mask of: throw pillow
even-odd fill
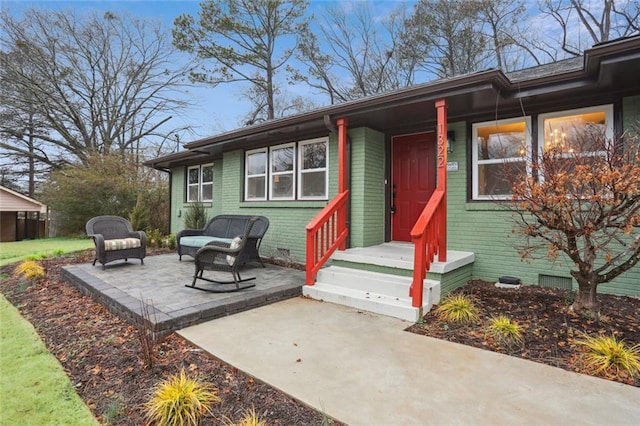
[[[239,248],[242,240],[242,237],[239,236],[234,238],[230,244],[230,249],[235,249]],[[233,266],[235,262],[236,256],[227,255],[226,259],[229,266]]]

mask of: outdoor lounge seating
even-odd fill
[[[117,216],[98,216],[89,220],[86,225],[86,231],[88,236],[92,238],[95,244],[95,257],[93,265],[98,261],[102,264],[104,271],[106,263],[116,260],[123,259],[126,261],[130,258],[138,258],[143,265],[146,254],[146,234],[142,231],[133,231],[132,226],[128,220]]]
[[[246,221],[246,226],[241,236],[236,237],[229,243],[217,240],[211,241],[197,251],[195,255],[195,270],[193,280],[191,285],[185,286],[215,293],[223,293],[237,291],[253,287],[256,284],[244,285],[239,284],[243,282],[254,280],[255,277],[242,279],[238,270],[242,263],[242,259],[247,259],[244,252],[252,249],[249,243],[252,230],[260,221],[260,217],[252,217]],[[204,270],[217,271],[224,271],[231,272],[233,280],[221,281],[203,277]],[[217,284],[216,286],[204,288],[195,286],[198,279]],[[234,287],[228,287],[229,284],[234,284]]]
[[[237,215],[218,215],[208,221],[203,229],[187,229],[180,231],[177,235],[177,244],[179,259],[182,260],[182,255],[189,255],[195,258],[198,250],[211,242],[219,242],[228,247],[234,238],[243,235],[246,228],[249,222],[252,218],[256,219],[245,242],[245,247],[239,255],[237,261],[239,266],[243,265],[249,262],[259,262],[264,268],[264,264],[259,255],[259,250],[262,239],[269,228],[269,220],[263,216]]]

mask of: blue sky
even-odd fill
[[[194,132],[186,142],[237,128],[242,117],[249,109],[248,103],[240,95],[244,87],[237,85],[222,85],[215,88],[199,85],[188,89],[187,96],[193,105],[182,117],[175,117],[180,122],[176,125],[191,124],[194,128]],[[167,28],[173,27],[173,20],[181,14],[186,13],[197,16],[200,0],[187,0],[175,1],[153,0],[132,1],[126,0],[115,1],[109,0],[75,0],[61,1],[51,0],[29,1],[1,0],[3,9],[15,14],[30,7],[63,10],[72,9],[80,15],[96,11],[100,13],[110,11],[117,13],[127,13],[136,17],[155,19],[163,22]],[[310,97],[320,104],[326,103],[326,99],[315,96],[306,85],[286,87],[294,94],[303,94]],[[398,5],[398,0],[373,1],[380,17]],[[330,3],[341,3],[347,8],[350,1],[328,0],[312,0],[309,11],[324,7]],[[188,55],[184,54],[184,61],[188,60]],[[280,77],[284,79],[284,73]]]
[[[237,128],[242,118],[250,108],[247,101],[242,98],[241,94],[246,86],[223,84],[215,88],[200,85],[189,88],[186,96],[194,106],[181,117],[177,117],[176,126],[191,124],[194,128],[194,133],[183,142],[197,139]],[[30,1],[0,0],[3,9],[15,14],[30,7],[64,10],[73,9],[79,15],[95,11],[100,14],[106,11],[129,14],[136,17],[160,20],[169,30],[173,25],[173,20],[181,14],[186,13],[197,16],[200,0],[167,1],[163,0],[122,0],[118,1],[108,0],[69,0],[65,1],[49,0]],[[553,36],[556,31],[548,18],[531,13],[537,9],[537,0],[526,0],[527,6],[530,12],[527,24],[543,37]],[[370,0],[374,19],[385,17],[400,4],[400,0],[384,0],[378,1]],[[329,4],[339,4],[347,9],[359,0],[310,0],[309,13],[318,12]],[[305,84],[294,86],[284,85],[294,95],[304,95],[319,105],[326,104],[327,98],[315,95]],[[180,52],[175,63],[182,63],[189,60],[189,55]],[[415,1],[407,0],[403,2],[411,6]],[[282,83],[285,77],[283,71],[279,77]],[[597,4],[602,0],[588,0]]]

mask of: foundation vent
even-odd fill
[[[538,276],[538,285],[543,286],[541,287],[559,288],[571,291],[572,289],[572,278],[568,277],[564,277],[548,275],[540,274]]]

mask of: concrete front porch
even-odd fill
[[[264,268],[250,264],[241,269],[242,278],[256,276],[255,287],[236,292],[213,294],[184,286],[191,285],[194,269],[194,261],[188,256],[184,256],[182,261],[178,260],[177,253],[145,257],[143,266],[138,259],[108,263],[104,271],[100,265],[82,264],[64,267],[62,273],[64,280],[72,284],[122,318],[133,324],[138,324],[142,318],[143,303],[149,312],[154,332],[162,335],[185,327],[293,297],[299,296],[304,282],[304,272],[294,269],[281,267],[269,264]],[[220,279],[230,279],[231,273],[212,272],[206,271],[205,277],[216,276]],[[199,279],[198,286],[205,288],[207,284]]]
[[[417,322],[435,304],[439,303],[441,295],[465,284],[471,277],[471,270],[474,260],[474,253],[448,250],[446,262],[433,261],[423,285],[423,305],[419,308],[413,307],[409,292],[414,268],[414,245],[407,243],[391,242],[375,246],[351,248],[344,251],[337,251],[332,255],[330,265],[318,271],[316,283],[312,286],[304,286],[303,294],[314,299],[340,304],[413,322]]]

